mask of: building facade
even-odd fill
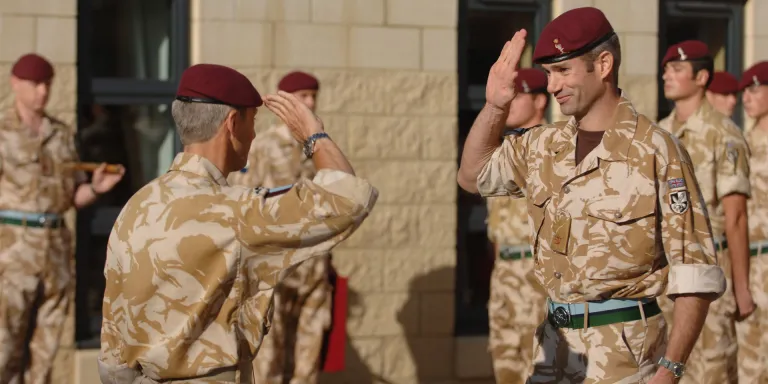
[[[319,111],[331,136],[350,157],[356,169],[381,189],[380,202],[368,221],[333,254],[339,273],[350,277],[349,337],[346,372],[324,375],[323,383],[493,383],[487,344],[486,304],[492,257],[485,235],[483,200],[460,192],[455,180],[461,146],[484,100],[484,81],[503,44],[516,29],[527,28],[532,44],[545,23],[562,12],[580,6],[601,7],[619,33],[623,50],[619,83],[641,112],[659,120],[671,110],[660,89],[659,59],[668,45],[690,38],[704,39],[716,55],[716,67],[738,75],[742,69],[768,57],[768,26],[758,21],[768,19],[768,2],[754,0],[254,0],[0,0],[0,65],[7,75],[14,60],[26,52],[39,52],[57,64],[50,111],[79,129],[79,150],[84,160],[122,163],[129,169],[126,179],[97,205],[70,218],[77,231],[77,294],[56,366],[54,383],[99,383],[96,367],[106,238],[118,212],[131,193],[166,170],[179,146],[169,109],[179,75],[188,65],[205,62],[229,65],[247,74],[261,92],[273,92],[281,75],[296,68],[314,73],[321,79]],[[0,81],[6,91],[0,102],[5,109],[13,103],[6,74]],[[265,110],[259,113],[257,129],[267,126],[275,117]],[[562,119],[555,103],[548,118]],[[524,54],[524,66],[530,64],[531,45]]]

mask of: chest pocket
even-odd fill
[[[586,256],[589,260],[588,264],[596,268],[589,268],[589,277],[596,279],[626,279],[642,275],[649,270],[655,257],[656,207],[656,195],[636,195],[624,196],[605,196],[592,199],[586,205],[587,224],[584,229],[583,238],[588,240]]]
[[[530,239],[530,243],[534,245],[534,252],[536,252],[538,248],[538,240],[546,215],[546,210],[548,205],[551,200],[551,193],[545,189],[541,189],[536,191],[530,191],[530,198],[528,200],[529,225],[531,226],[531,232],[532,236]]]

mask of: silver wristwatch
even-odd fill
[[[685,370],[685,364],[677,362],[673,362],[669,360],[664,357],[661,357],[658,363],[658,365],[672,372],[676,378],[680,378],[684,374]]]
[[[314,152],[314,144],[316,140],[323,138],[329,138],[328,134],[324,132],[320,132],[312,135],[306,140],[303,146],[303,152],[308,159],[311,158]]]

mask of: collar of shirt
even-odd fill
[[[619,102],[612,118],[613,122],[604,133],[601,143],[595,148],[594,152],[598,158],[607,161],[626,161],[628,152],[631,146],[637,126],[637,113],[629,100],[622,97]],[[563,146],[570,142],[571,147],[570,150],[575,150],[575,143],[578,124],[575,117],[571,117],[568,122],[560,131],[558,142],[555,146]]]
[[[681,137],[686,130],[699,131],[703,129],[707,120],[710,119],[714,109],[705,98],[701,100],[701,104],[697,110],[680,126],[676,132],[673,132],[677,137]],[[670,124],[674,124],[676,117],[676,109],[674,109],[670,114]]]
[[[184,152],[177,154],[173,162],[170,167],[169,171],[175,171],[191,173],[196,175],[214,180],[219,185],[224,186],[228,186],[227,180],[223,174],[212,162],[201,156]]]
[[[15,108],[10,108],[4,112],[2,118],[5,127],[16,130],[23,130],[30,131],[30,128],[22,124],[21,120],[16,112]],[[51,137],[57,130],[56,124],[54,124],[50,116],[46,113],[44,113],[39,133],[39,137],[44,141]]]

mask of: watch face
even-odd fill
[[[671,369],[673,373],[674,373],[676,377],[681,377],[684,372],[684,367],[682,364],[676,363],[672,365]]]

